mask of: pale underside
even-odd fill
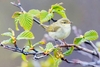
[[[62,25],[64,26],[57,29],[59,30],[53,31],[49,31],[48,33],[52,38],[57,39],[63,40],[64,39],[68,37],[70,33],[71,29],[71,28],[70,24],[66,24],[68,25]]]

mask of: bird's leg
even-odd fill
[[[60,45],[67,45],[67,44],[63,38],[63,40],[55,39],[55,44],[57,44],[57,42],[60,42]]]
[[[56,45],[58,40],[59,41],[58,39],[54,39],[55,43]]]
[[[57,44],[57,42],[60,42],[60,45],[64,44],[63,43],[61,40],[55,39],[55,44]]]
[[[67,46],[68,45],[64,39],[63,38],[62,42],[64,46]],[[66,47],[67,50],[70,48]]]
[[[63,45],[67,45],[66,41],[64,39],[62,40],[63,44]]]

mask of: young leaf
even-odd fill
[[[98,39],[98,37],[99,37],[97,32],[94,30],[89,30],[91,31],[87,31],[84,35],[84,37],[87,41],[88,40],[92,41]]]
[[[11,38],[7,40],[4,40],[0,43],[3,44],[13,44],[13,40]]]
[[[96,47],[99,48],[100,48],[100,42],[98,42],[100,41],[96,42]]]
[[[52,43],[50,42],[46,44],[46,46],[45,50],[49,50],[54,49],[54,47]]]
[[[38,16],[40,13],[40,11],[36,9],[31,9],[33,10],[29,10],[28,13],[32,15],[34,17],[38,17]]]
[[[39,43],[39,44],[44,45],[46,44],[46,40],[44,39],[42,39]]]
[[[24,51],[27,52],[30,50],[30,46],[25,46],[25,47]]]
[[[62,61],[61,59],[54,59],[56,60],[54,66],[55,67],[59,67],[59,66]]]
[[[20,24],[22,28],[23,27],[24,30],[31,30],[33,23],[33,16],[32,18],[31,14],[25,13],[21,15],[20,14],[19,21]]]
[[[46,44],[46,49],[45,47],[44,53],[47,54],[51,52],[52,52],[52,51],[54,48],[53,44],[50,42]]]
[[[28,46],[31,47],[33,46],[31,40],[28,40]]]
[[[66,9],[59,4],[54,4],[56,5],[52,5],[50,11],[48,11],[54,13],[55,12],[59,14],[64,18],[67,18],[66,14],[64,10]]]
[[[100,42],[98,42],[100,41],[96,42],[96,46],[99,52],[100,52]]]
[[[57,3],[51,6],[51,8],[55,9],[58,8],[62,10],[65,10],[65,8],[60,5],[64,4],[61,2],[62,3]]]
[[[21,57],[25,62],[28,62],[28,59],[27,61],[26,55],[22,54]]]
[[[19,18],[15,18],[15,27],[17,31],[19,31],[18,24],[19,22]]]
[[[12,35],[12,33],[10,32],[6,32],[0,35],[4,36],[8,36],[11,37]]]
[[[12,36],[15,36],[15,32],[10,28],[7,29],[12,33]]]
[[[58,59],[65,57],[64,56],[60,48],[56,48],[55,50],[54,48],[54,56]]]
[[[74,51],[74,46],[73,46],[69,48],[70,49],[63,53],[64,55],[69,56],[71,53],[72,55],[73,49]]]
[[[12,18],[16,18],[20,16],[22,13],[23,12],[17,12],[19,11],[15,12],[12,16]]]
[[[43,23],[49,21],[52,17],[53,19],[53,13],[50,13],[46,12],[48,11],[42,10],[40,14],[40,22]]]
[[[31,60],[27,62],[23,61],[21,62],[21,66],[19,67],[35,67],[33,64],[33,62]]]
[[[28,31],[25,31],[23,32],[17,36],[17,40],[24,39],[34,39],[34,36],[32,32]]]
[[[39,47],[42,51],[46,51],[45,50],[43,47],[39,46]]]
[[[79,45],[86,41],[87,40],[81,37],[77,37],[75,38],[73,43],[77,45]]]
[[[51,58],[51,55],[48,59],[47,57],[47,60],[43,61],[40,62],[41,66],[42,67],[59,67],[59,66],[62,61],[61,59],[58,59],[53,56]]]
[[[36,42],[36,43],[32,45],[34,47],[41,44],[39,43],[41,42]]]
[[[14,31],[10,28],[7,29],[11,32],[6,32],[0,35],[4,36],[9,36],[10,37],[15,36],[15,35]]]

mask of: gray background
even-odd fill
[[[99,34],[100,32],[100,27],[99,29],[100,25],[100,0],[21,0],[22,6],[22,7],[27,11],[31,9],[37,9],[41,10],[43,9],[48,10],[52,4],[63,2],[64,3],[63,5],[66,9],[66,13],[68,17],[73,23],[73,25],[77,26],[78,28],[82,30],[83,33],[89,30],[93,29],[97,31]],[[19,9],[11,5],[10,2],[15,1],[17,0],[0,0],[0,34],[4,32],[7,32],[9,27],[15,30],[14,20],[11,18],[12,14],[16,11],[20,11]],[[7,50],[6,50],[0,47],[0,67],[16,67],[21,65],[21,59],[20,57],[16,59],[12,59],[11,54],[14,52]],[[46,32],[43,29],[36,24],[35,23],[32,29],[33,32],[36,38],[32,41],[35,42],[36,42],[42,39],[43,35]],[[90,60],[86,55],[85,57],[79,54],[74,52],[74,54],[73,54],[69,57],[67,58],[69,59],[80,58],[78,59],[85,60],[90,61]],[[78,65],[66,64],[68,63],[64,62],[59,66],[62,67],[83,67],[79,65]],[[73,30],[71,34],[67,39],[66,39],[68,43],[72,43],[75,36],[73,32]],[[20,42],[19,40],[17,44],[21,47],[23,46],[25,42],[24,41],[26,40],[21,40]],[[17,36],[20,32],[24,30],[20,27],[19,27],[21,30],[18,32],[17,30],[16,34]],[[5,37],[0,36],[0,41],[4,40],[5,39],[7,38]],[[59,15],[55,16],[55,18],[60,18],[57,16]],[[96,40],[99,41],[99,40],[100,39]]]

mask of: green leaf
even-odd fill
[[[52,55],[50,59],[48,59],[50,64],[51,61],[51,65],[49,66],[54,67],[59,67],[59,66],[62,61],[61,59],[57,59],[57,58],[53,56]],[[53,64],[52,65],[52,63],[53,63]]]
[[[56,57],[52,56],[51,58],[51,56],[46,59],[48,60],[42,61],[40,62],[41,66],[44,67],[59,67],[59,66],[62,61],[61,59],[57,59]]]
[[[17,36],[17,40],[26,39],[34,39],[34,36],[32,32],[28,31],[25,31],[21,33]]]
[[[45,51],[45,49],[41,46],[38,47],[43,51]]]
[[[73,43],[77,45],[79,45],[86,41],[87,40],[81,37],[77,37],[75,38]]]
[[[21,57],[25,62],[28,62],[28,59],[27,61],[26,55],[22,54]]]
[[[98,39],[98,37],[99,37],[97,32],[94,30],[89,30],[91,31],[87,31],[84,35],[84,37],[87,41],[88,40],[92,41]]]
[[[41,42],[36,42],[36,43],[32,45],[34,47],[41,44],[39,43]]]
[[[74,46],[73,46],[69,48],[70,49],[63,53],[63,54],[67,56],[71,55],[74,49]]]
[[[12,18],[16,18],[20,16],[22,13],[23,12],[17,12],[19,11],[15,12],[12,16]]]
[[[40,14],[40,22],[43,23],[47,22],[48,21],[52,18],[53,18],[53,13],[48,13],[47,11],[43,10],[42,10]]]
[[[12,33],[12,36],[15,36],[15,32],[10,28],[7,29]]]
[[[50,42],[46,44],[46,48],[44,50],[44,54],[48,54],[53,51],[54,47],[52,43]],[[42,50],[43,50],[43,49],[42,48]]]
[[[33,10],[29,10],[28,13],[29,13],[34,17],[38,17],[38,16],[40,13],[40,11],[36,9],[31,9]]]
[[[6,32],[0,35],[4,36],[9,36],[10,37],[15,36],[15,35],[14,31],[10,28],[7,29],[11,32]]]
[[[30,46],[25,46],[24,52],[25,51],[26,52],[30,50]]]
[[[18,32],[19,30],[18,25],[19,21],[19,17],[17,18],[15,18],[15,27]]]
[[[54,66],[55,67],[59,67],[59,66],[62,61],[61,59],[54,59],[56,60]]]
[[[57,3],[51,6],[52,11],[54,9],[66,10],[65,9],[65,8],[60,5],[64,3]]]
[[[2,43],[3,44],[13,44],[16,40],[14,31],[10,28],[7,29],[11,32],[7,32],[0,35],[7,36],[9,36],[11,38],[7,40],[3,40]]]
[[[0,35],[5,36],[10,36],[11,38],[12,34],[11,32],[6,32]]]
[[[96,42],[96,46],[99,52],[100,52],[100,42],[98,42],[100,41]]]
[[[50,50],[54,49],[54,47],[52,43],[50,42],[46,44],[46,46],[45,50]]]
[[[100,42],[98,42],[100,41],[96,42],[96,47],[99,48],[100,48]]]
[[[55,12],[59,14],[64,18],[67,18],[65,11],[65,8],[60,5],[62,4],[54,4],[56,5],[52,5],[51,8],[50,12],[54,13]]]
[[[33,23],[33,16],[32,18],[31,14],[25,13],[21,15],[20,14],[19,21],[20,24],[22,28],[23,27],[24,30],[31,30]]]
[[[33,46],[32,42],[30,41],[32,40],[28,40],[28,46],[31,47]]]
[[[60,48],[55,48],[53,52],[54,52],[54,56],[58,59],[60,58],[64,58],[64,56]]]
[[[13,40],[11,38],[7,40],[4,40],[0,43],[3,44],[13,44]]]

